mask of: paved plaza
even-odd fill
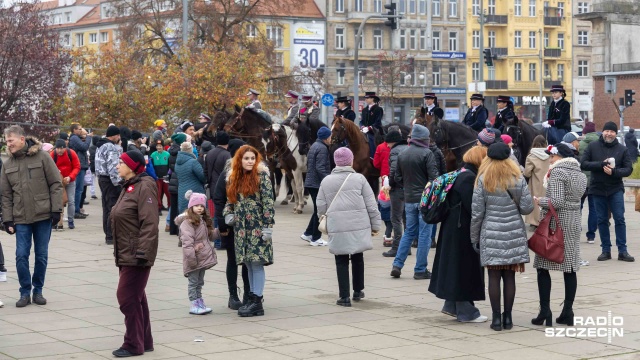
[[[175,237],[164,232],[164,219],[160,224],[160,246],[147,289],[151,312],[155,351],[144,355],[144,359],[349,359],[519,359],[640,359],[640,264],[614,261],[596,262],[601,247],[587,244],[583,233],[582,254],[591,264],[578,272],[578,291],[574,307],[577,316],[607,317],[610,310],[614,317],[623,316],[623,326],[601,324],[605,328],[623,328],[623,337],[603,338],[545,337],[544,328],[529,324],[539,308],[535,271],[529,263],[525,273],[517,275],[517,294],[513,313],[514,329],[495,333],[488,324],[462,324],[440,312],[443,302],[427,292],[429,281],[412,279],[415,260],[410,256],[401,279],[390,279],[391,259],[382,257],[382,237],[374,239],[374,250],[365,253],[365,299],[349,308],[335,306],[338,290],[334,260],[327,248],[312,247],[298,237],[309,220],[310,206],[303,215],[291,214],[292,207],[277,205],[274,238],[275,264],[266,268],[265,317],[242,318],[226,307],[228,294],[225,276],[226,252],[218,251],[219,264],[206,273],[203,295],[214,314],[203,316],[188,315],[187,279],[182,275],[182,254]],[[6,305],[0,311],[0,359],[77,359],[86,360],[112,358],[111,352],[121,346],[124,329],[123,318],[116,301],[117,271],[110,246],[105,245],[102,230],[100,200],[93,200],[85,209],[91,214],[87,220],[76,220],[76,229],[53,233],[49,249],[49,264],[44,292],[49,303],[45,306],[31,305],[22,309],[15,308],[19,288],[14,265],[15,238],[0,233],[7,260],[8,281],[0,284],[0,297]],[[627,202],[627,219],[630,254],[640,257],[640,214],[633,212],[633,203]],[[553,272],[552,309],[555,317],[559,315],[564,294],[561,274]],[[484,315],[492,317],[487,294],[487,301],[476,303]],[[428,258],[430,269],[435,252],[431,251]]]

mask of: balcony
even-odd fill
[[[504,90],[508,89],[508,81],[506,80],[486,80],[486,87],[487,89],[496,90]]]
[[[547,26],[560,26],[562,25],[563,13],[563,9],[559,8],[551,7],[545,7],[544,10],[544,25]]]
[[[558,48],[547,48],[545,49],[544,50],[544,57],[557,58],[561,57],[562,49]]]
[[[492,55],[498,58],[507,56],[508,54],[508,48],[493,48],[492,46],[491,51]]]
[[[508,24],[508,16],[506,15],[497,15],[491,14],[493,15],[485,15],[485,25],[490,25],[488,26],[495,25],[504,25]]]

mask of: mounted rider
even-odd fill
[[[424,93],[424,102],[421,108],[421,117],[425,118],[426,115],[435,116],[440,119],[444,119],[444,111],[440,108],[438,103],[436,93]]]
[[[366,105],[362,110],[360,122],[361,131],[366,135],[369,143],[370,151],[370,158],[373,159],[376,150],[375,141],[375,133],[377,132],[382,135],[384,132],[382,126],[382,120],[384,115],[384,111],[379,105],[380,99],[375,92],[365,92],[365,101]]]
[[[472,128],[477,132],[479,132],[486,127],[486,122],[488,118],[488,110],[484,106],[484,97],[480,94],[473,94],[470,98],[472,107],[468,111],[464,119],[463,123],[468,126]]]
[[[299,152],[302,156],[307,154],[312,143],[316,140],[312,131],[310,122],[320,122],[320,111],[317,106],[314,105],[313,100],[313,95],[301,95],[301,103],[298,117],[294,120],[293,127],[296,131],[299,142]]]
[[[284,125],[290,126],[293,121],[299,116],[299,102],[298,104],[299,94],[295,91],[289,90],[284,96],[289,104],[287,111],[287,116],[283,122]]]
[[[501,133],[505,133],[505,124],[510,121],[517,118],[514,112],[514,105],[509,96],[499,95],[497,99],[497,106],[498,110],[495,119],[493,127],[499,130]]]
[[[547,121],[543,123],[543,127],[547,128],[547,136],[548,144],[551,145],[561,142],[565,134],[571,131],[571,123],[570,118],[571,110],[571,106],[569,102],[565,100],[566,94],[565,90],[562,85],[552,85],[551,91],[553,100],[549,106]]]
[[[257,90],[250,88],[248,94],[247,92],[246,96],[249,97],[250,103],[247,107],[249,108],[256,109],[254,110],[262,109],[261,103],[258,98],[260,94]]]
[[[352,110],[351,106],[351,102],[349,98],[345,96],[336,98],[336,105],[338,109],[335,115],[338,117],[343,117],[352,121],[355,122],[356,117],[356,113]]]

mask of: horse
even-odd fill
[[[416,116],[413,121],[415,124],[419,124],[423,126],[428,127],[436,118],[436,116],[432,114],[426,114],[428,113],[421,114],[417,114],[416,112]]]
[[[543,135],[543,131],[537,129],[525,121],[521,121],[516,117],[507,120],[504,125],[505,133],[512,138],[514,154],[521,166],[525,167],[526,158],[530,151],[534,138],[538,135]]]
[[[379,187],[379,180],[380,174],[379,170],[374,167],[370,158],[368,141],[357,125],[352,121],[341,117],[336,118],[331,128],[332,136],[331,134],[332,153],[346,141],[350,149],[354,155],[353,167],[355,171],[365,176],[375,194],[377,194]]]
[[[255,148],[260,152],[262,156],[266,158],[266,151],[264,138],[266,130],[271,127],[271,123],[260,113],[253,109],[248,107],[242,108],[235,104],[235,114],[224,123],[220,125],[224,131],[228,133],[231,138],[239,138]]]
[[[464,153],[477,143],[477,132],[471,128],[461,123],[443,120],[436,117],[428,126],[430,133],[431,141],[435,143],[445,156],[447,171],[453,171],[457,169],[461,166]]]
[[[208,139],[206,138],[215,139],[217,132],[223,130],[223,126],[235,115],[238,115],[227,111],[223,108],[223,109],[217,111],[213,114],[211,122],[208,127],[201,129],[194,133],[194,139],[196,142],[201,139]]]
[[[389,133],[389,128],[393,126],[395,126],[399,128],[402,135],[403,139],[407,139],[411,131],[411,127],[408,126],[404,124],[396,123],[390,123],[386,125],[383,125],[383,133],[376,137],[376,146],[381,144],[384,140],[384,136]],[[334,115],[334,118],[332,124],[339,118],[341,118],[344,120],[348,120],[348,119]]]

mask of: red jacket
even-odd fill
[[[57,155],[54,148],[50,153],[55,162],[57,167],[60,171],[62,177],[70,177],[71,181],[75,181],[78,174],[79,174],[81,167],[78,156],[77,156],[76,152],[70,149],[65,149],[65,153],[60,156]],[[70,160],[69,153],[72,155]]]
[[[373,162],[374,167],[380,171],[380,176],[389,176],[390,171],[389,164],[390,149],[385,141],[377,147],[374,157]]]

